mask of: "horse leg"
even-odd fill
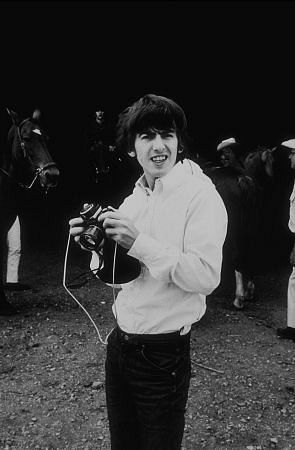
[[[3,255],[5,247],[3,244],[3,240],[2,238],[0,245],[0,316],[8,316],[13,315],[17,313],[17,310],[7,301],[3,286],[3,272],[4,266],[3,261]]]
[[[235,279],[236,283],[235,298],[233,304],[235,308],[240,310],[244,308],[245,292],[244,290],[243,277],[242,273],[236,270],[235,271]]]
[[[9,316],[13,315],[17,313],[17,310],[7,301],[3,288],[0,288],[0,316]]]
[[[255,285],[254,281],[252,277],[251,276],[248,280],[246,288],[245,296],[245,300],[250,301],[254,300],[255,294]]]

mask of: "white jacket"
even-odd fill
[[[180,330],[184,333],[188,332],[192,324],[200,319],[206,311],[205,297],[219,285],[222,261],[222,250],[227,228],[227,213],[222,200],[211,181],[202,171],[198,165],[188,160],[177,163],[167,175],[156,180],[153,192],[146,187],[144,175],[137,181],[133,193],[125,199],[119,209],[134,222],[140,233],[128,253],[139,260],[142,266],[141,274],[138,278],[124,285],[118,294],[113,310],[121,329],[129,333],[150,334],[165,333]]]

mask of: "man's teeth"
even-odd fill
[[[150,158],[153,160],[151,161],[160,162],[166,160],[167,157],[165,156],[157,156]]]

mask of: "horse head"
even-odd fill
[[[42,188],[48,189],[57,185],[59,175],[59,171],[48,150],[47,145],[48,137],[46,133],[42,128],[40,124],[40,111],[37,109],[33,112],[32,117],[21,120],[16,112],[6,108],[12,120],[12,125],[8,133],[8,148],[4,157],[3,166],[2,171],[12,179],[19,185],[28,189],[32,187],[36,180],[38,180]]]
[[[273,172],[274,158],[273,154],[276,148],[269,148],[263,145],[259,145],[255,150],[248,153],[247,154],[244,161],[244,166],[247,174],[252,177],[259,182],[267,176],[269,178],[273,178]]]

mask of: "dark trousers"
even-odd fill
[[[130,335],[117,328],[111,334],[108,340],[106,364],[106,395],[112,450],[180,450],[184,429],[184,418],[191,373],[190,348],[190,333],[184,336],[174,333],[158,335]]]

